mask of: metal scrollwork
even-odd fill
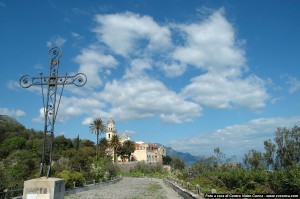
[[[32,84],[30,82],[30,77],[28,75],[24,75],[23,78],[22,76],[19,82],[20,86],[24,88],[29,88]]]
[[[77,73],[79,74],[74,75],[72,83],[79,87],[81,87],[85,85],[87,81],[87,79],[86,75],[82,73]]]
[[[33,77],[26,75],[21,78],[19,82],[20,86],[24,88],[28,88],[32,86],[41,86],[43,92],[43,86],[48,86],[48,90],[47,94],[46,105],[44,104],[45,117],[44,130],[44,142],[43,146],[41,167],[40,174],[41,178],[44,174],[44,166],[48,163],[48,168],[47,177],[50,177],[51,173],[52,151],[52,146],[54,134],[54,126],[59,105],[62,94],[61,92],[59,100],[57,104],[56,98],[57,90],[57,86],[63,86],[61,90],[63,91],[64,85],[68,85],[73,84],[76,86],[80,87],[85,85],[87,81],[86,75],[82,73],[78,73],[74,75],[70,75],[60,76],[58,74],[58,70],[60,62],[60,58],[62,54],[62,49],[58,47],[54,47],[49,50],[50,65],[50,69],[49,76],[42,76],[42,72],[38,77]],[[47,153],[49,153],[49,162],[47,163],[45,159]],[[50,133],[50,144],[47,138]],[[49,150],[46,146],[49,146]],[[56,108],[56,104],[58,105]]]
[[[59,59],[61,57],[62,53],[62,52],[61,48],[57,47],[54,47],[50,49],[48,54],[49,54],[50,59]]]
[[[73,84],[76,86],[80,87],[84,86],[87,82],[87,78],[85,74],[81,73],[77,73],[77,74],[69,76],[63,76],[39,77],[31,77],[28,75],[26,75],[21,78],[19,83],[21,87],[26,88],[28,88],[32,86],[36,86],[55,85],[53,84],[60,85],[68,85]]]

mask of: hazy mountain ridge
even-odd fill
[[[189,166],[195,163],[200,159],[204,157],[200,156],[195,156],[187,152],[180,152],[175,150],[170,147],[166,147],[166,150],[167,156],[180,158],[181,159],[185,161],[186,166]]]
[[[185,161],[186,166],[189,166],[195,163],[199,160],[205,158],[205,156],[195,156],[187,152],[180,152],[175,150],[170,147],[157,143],[154,143],[159,146],[164,146],[166,149],[166,154],[167,156],[179,158]]]

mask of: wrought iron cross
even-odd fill
[[[26,75],[21,78],[19,82],[20,86],[24,88],[28,88],[31,86],[41,86],[43,91],[43,86],[48,86],[48,89],[46,101],[46,107],[44,101],[44,93],[43,96],[43,100],[45,120],[44,127],[44,138],[42,156],[40,171],[40,177],[44,176],[44,173],[46,161],[46,155],[47,135],[50,134],[49,151],[47,151],[49,154],[49,162],[48,166],[47,177],[51,177],[52,152],[52,148],[54,136],[54,127],[59,106],[64,86],[70,84],[74,84],[79,87],[84,86],[87,81],[86,75],[82,73],[78,73],[74,75],[68,76],[67,74],[64,76],[58,76],[58,71],[60,62],[60,58],[62,54],[62,50],[58,47],[54,47],[49,50],[50,64],[50,72],[49,76],[42,76],[33,77]],[[57,86],[63,86],[61,90],[59,101],[56,100],[57,94]]]

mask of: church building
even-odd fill
[[[167,155],[166,154],[166,149],[164,146],[156,144],[140,142],[135,142],[135,149],[134,153],[131,154],[131,159],[135,161],[144,161],[148,163],[151,163],[162,162],[162,157]],[[109,142],[114,135],[117,135],[117,131],[115,127],[115,123],[113,119],[111,117],[107,123],[106,140]],[[126,141],[132,139],[125,133],[124,133],[119,137],[120,141],[120,144],[122,144]],[[113,149],[111,148],[107,150],[107,153],[113,157]],[[118,161],[120,162],[122,161],[120,157],[118,157]],[[127,161],[127,160],[128,159],[124,160]]]
[[[111,118],[110,118],[107,124],[106,139],[108,141],[110,141],[113,136],[116,135],[117,135],[117,130],[115,128],[115,123],[113,119]]]
[[[107,124],[106,135],[106,139],[109,143],[110,142],[113,136],[116,135],[117,135],[117,130],[115,128],[115,123],[113,119],[111,118],[110,118]],[[110,155],[112,158],[114,163],[114,149],[112,148],[108,148],[106,151],[108,155]]]

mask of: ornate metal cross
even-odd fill
[[[31,77],[26,75],[21,78],[19,82],[20,86],[24,88],[28,88],[31,86],[41,86],[43,91],[43,86],[48,86],[48,89],[46,101],[46,107],[44,101],[44,93],[43,96],[43,100],[45,120],[44,127],[44,138],[42,156],[41,164],[40,169],[40,177],[44,176],[45,164],[48,165],[47,177],[51,177],[52,152],[52,147],[54,136],[54,126],[64,86],[70,84],[74,84],[79,87],[84,86],[87,81],[86,75],[82,73],[78,73],[74,75],[68,76],[67,74],[64,76],[58,76],[58,71],[60,62],[60,58],[62,54],[62,50],[58,47],[54,47],[49,50],[50,64],[50,72],[49,76],[43,76]],[[58,103],[56,99],[57,95],[57,86],[62,85],[60,97]],[[49,155],[49,161],[46,161],[46,153],[50,154]],[[47,141],[49,145],[49,150],[46,150]],[[50,142],[46,139],[50,133]],[[56,108],[56,104],[58,105]]]

